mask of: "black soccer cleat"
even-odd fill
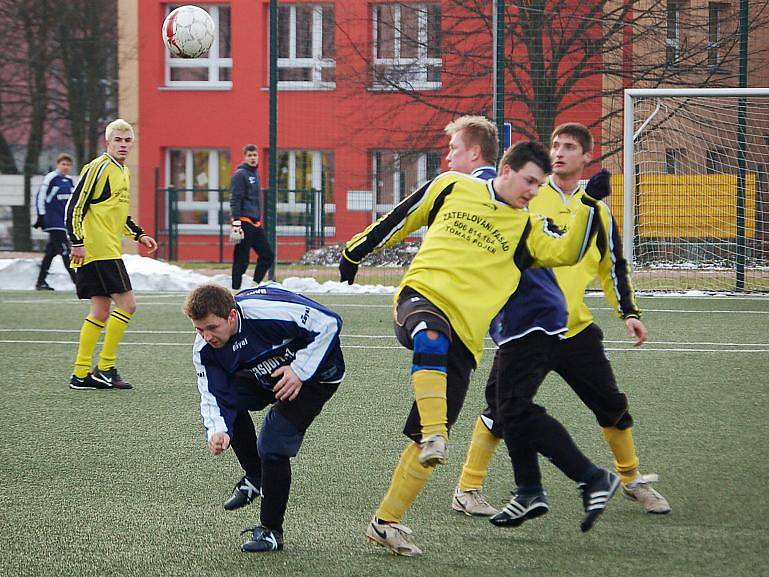
[[[599,475],[592,481],[578,485],[582,493],[582,497],[585,514],[580,523],[580,527],[583,532],[590,530],[598,518],[603,512],[620,485],[620,480],[619,476],[612,472],[601,468]]]
[[[35,287],[35,290],[40,291],[54,291],[54,289],[44,281],[37,283]]]
[[[126,390],[133,389],[133,385],[124,380],[118,373],[115,367],[106,370],[102,370],[97,367],[95,367],[91,376],[92,380],[106,386],[100,388],[110,388]]]
[[[490,522],[496,526],[503,527],[516,527],[521,525],[527,520],[535,518],[546,514],[549,510],[546,494],[545,491],[537,494],[529,496],[523,496],[515,494],[504,508],[495,515],[490,518]]]
[[[70,380],[69,387],[74,390],[85,390],[108,389],[112,389],[113,387],[94,380],[90,373],[83,378],[72,375]]]
[[[272,530],[262,526],[258,526],[244,530],[241,534],[252,532],[251,538],[246,542],[241,545],[241,551],[246,552],[265,552],[278,551],[283,549],[283,535],[280,531]]]
[[[223,505],[225,510],[236,510],[249,504],[256,498],[261,496],[260,488],[252,483],[244,476],[241,480],[236,483],[231,496],[227,499]]]

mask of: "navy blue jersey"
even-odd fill
[[[519,338],[531,332],[539,330],[551,334],[560,334],[567,331],[568,314],[566,300],[551,269],[543,268],[528,268],[523,270],[519,284],[515,292],[492,322],[489,332],[492,339],[497,345]],[[488,180],[497,176],[494,166],[484,166],[473,170],[472,176]]]
[[[66,208],[74,187],[74,181],[70,176],[61,174],[56,170],[47,174],[37,194],[36,201],[37,216],[44,216],[44,230],[66,230],[65,220]]]
[[[235,376],[245,371],[251,374],[264,389],[272,390],[276,380],[270,376],[279,366],[289,365],[302,381],[316,380],[321,383],[340,383],[344,377],[345,367],[339,339],[342,321],[338,315],[315,301],[270,283],[242,291],[235,296],[239,329],[221,349],[213,348],[198,334],[194,345],[193,356],[201,402],[201,414],[209,440],[214,433],[227,432],[232,436],[232,428],[237,412],[242,409]]]

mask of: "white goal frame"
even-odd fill
[[[707,88],[685,89],[655,88],[651,89],[624,89],[623,155],[623,253],[628,262],[632,264],[634,255],[634,224],[635,220],[634,207],[635,174],[634,151],[634,144],[656,112],[642,123],[638,130],[634,132],[634,99],[644,97],[747,97],[756,96],[769,97],[769,88]],[[740,280],[740,271],[737,269],[737,278],[736,289],[741,291]]]

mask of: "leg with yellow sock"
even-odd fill
[[[421,425],[421,450],[418,462],[425,466],[432,466],[446,463],[448,459],[447,452],[448,427],[447,406],[447,375],[448,353],[450,342],[447,336],[434,330],[421,330],[413,338],[414,349],[412,371],[412,383]]]
[[[636,454],[632,433],[633,419],[628,409],[627,396],[618,388],[614,373],[603,346],[603,333],[597,325],[591,324],[575,336],[559,341],[557,371],[594,414],[613,453],[616,469],[621,479],[623,496],[640,503],[646,512],[664,514],[670,512],[671,506],[661,494],[650,486],[659,479],[655,474],[641,475],[638,469],[639,460]]]
[[[136,302],[132,289],[117,293],[112,293],[111,297],[115,303],[115,307],[110,314],[106,328],[104,342],[98,364],[93,373],[93,378],[116,389],[132,389],[133,385],[125,381],[118,373],[116,367],[116,352],[127,326],[136,310]]]
[[[658,491],[651,487],[652,483],[658,481],[658,474],[641,475],[639,471],[639,461],[635,450],[632,432],[632,428],[621,429],[617,427],[602,427],[604,437],[614,456],[615,467],[622,481],[622,492],[625,497],[639,503],[646,512],[656,514],[666,514],[670,512],[671,508],[667,500]]]
[[[400,523],[405,512],[422,490],[432,474],[434,467],[421,465],[419,461],[420,446],[415,443],[409,443],[401,456],[398,464],[393,474],[389,488],[366,531],[368,539],[386,548],[394,554],[408,556],[422,555],[422,551],[410,541],[412,531]]]
[[[490,503],[482,491],[484,481],[487,475],[491,460],[502,439],[502,429],[501,424],[496,417],[497,411],[497,375],[499,354],[496,353],[485,388],[485,394],[487,405],[481,415],[477,418],[463,468],[452,498],[452,509],[473,516],[491,516],[499,512]]]
[[[452,499],[452,509],[473,516],[490,516],[499,512],[488,501],[482,492],[483,483],[488,472],[490,461],[500,443],[501,438],[494,435],[485,421],[483,416],[478,416],[460,478]]]
[[[70,380],[70,388],[76,390],[89,390],[110,388],[92,379],[91,370],[91,365],[93,354],[105,325],[104,321],[109,313],[110,299],[106,297],[92,297],[91,302],[91,310],[89,316],[85,319],[81,328],[78,347],[73,374]]]

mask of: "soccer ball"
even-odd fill
[[[162,29],[162,36],[164,43],[173,55],[184,58],[196,58],[206,53],[210,48],[214,39],[215,28],[214,23],[208,12],[196,6],[190,5],[183,5],[170,12],[164,21]]]

